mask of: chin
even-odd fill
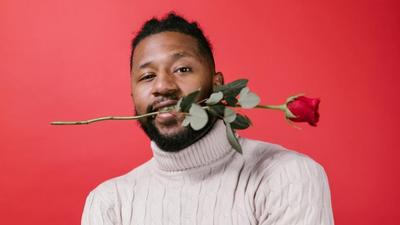
[[[189,126],[185,127],[181,125],[183,119],[171,120],[164,120],[162,121],[154,119],[148,120],[139,120],[140,125],[149,138],[157,144],[162,150],[170,152],[176,152],[181,150],[194,143],[209,131],[212,127],[215,121],[215,120],[210,119],[207,124],[203,129],[199,130],[194,130]]]
[[[182,124],[175,123],[174,125],[164,126],[160,125],[156,125],[156,127],[160,135],[161,135],[168,138],[169,137],[177,136],[178,135],[184,133],[187,128],[182,126],[180,125]]]

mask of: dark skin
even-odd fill
[[[150,111],[157,111],[163,108],[176,104],[179,98],[199,89],[201,93],[199,99],[207,98],[213,87],[223,83],[223,76],[221,72],[216,72],[206,56],[200,52],[196,39],[188,35],[176,32],[167,31],[149,36],[142,40],[137,46],[133,55],[131,81],[131,93],[137,114],[143,114]],[[187,127],[180,126],[185,116],[181,113],[174,111],[169,113],[161,113],[156,116],[154,120],[154,124],[159,133],[166,137],[172,137],[184,132]]]

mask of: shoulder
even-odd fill
[[[310,157],[305,154],[289,149],[277,144],[266,142],[242,138],[241,142],[243,146],[243,157],[246,162],[252,169],[254,174],[259,175],[260,179],[268,180],[272,183],[276,183],[272,186],[279,186],[300,181],[304,182],[306,179],[318,182],[322,181],[326,179],[325,170],[320,164]]]
[[[318,198],[329,194],[329,185],[327,176],[323,167],[308,155],[289,149],[277,144],[247,139],[242,139],[243,151],[243,157],[245,162],[251,171],[253,181],[258,192],[265,192],[260,194],[266,196],[270,195],[271,192],[278,193],[289,189],[291,194],[298,193],[306,190],[312,192],[322,194],[314,196]],[[320,199],[313,199],[316,201],[320,201]]]
[[[136,184],[145,177],[149,172],[149,168],[151,161],[149,161],[121,176],[113,178],[103,182],[90,192],[86,199],[81,221],[81,223],[86,225],[93,224],[120,224],[121,220],[120,214],[121,208],[125,204],[133,199],[135,194],[134,192]]]
[[[330,199],[330,192],[327,177],[324,169],[320,164],[310,157],[306,155],[293,150],[288,149],[280,145],[259,141],[244,139],[242,143],[244,148],[244,159],[251,167],[254,181],[256,184],[256,200],[259,204],[261,208],[265,207],[274,208],[278,206],[303,206],[310,205],[316,207],[329,209]],[[275,203],[280,202],[280,204]]]
[[[261,224],[291,224],[293,219],[309,224],[333,224],[333,217],[331,203],[330,191],[327,177],[324,169],[320,164],[310,157],[304,154],[291,150],[279,145],[270,143],[246,139],[242,139],[244,161],[250,165],[255,185],[254,202],[254,214],[259,220]]]

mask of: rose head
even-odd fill
[[[297,116],[294,118],[286,117],[290,120],[296,122],[307,122],[312,126],[316,126],[318,121],[319,121],[319,113],[318,111],[320,100],[316,98],[309,98],[304,96],[300,96],[295,98],[287,103],[287,107],[293,115]]]

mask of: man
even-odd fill
[[[243,150],[243,155],[233,150],[226,137],[226,130],[222,121],[213,117],[203,129],[196,131],[181,125],[185,115],[174,111],[166,113],[161,113],[140,121],[141,126],[151,140],[152,159],[127,174],[104,182],[88,195],[82,218],[82,225],[129,225],[166,224],[201,225],[205,224],[230,225],[290,225],[294,224],[315,225],[333,225],[333,219],[328,182],[323,168],[309,157],[274,144],[238,137]],[[154,19],[148,20],[133,40],[131,60],[132,95],[137,115],[161,110],[176,104],[179,98],[199,89],[201,93],[199,99],[203,99],[209,96],[214,86],[223,84],[223,74],[215,71],[214,60],[209,42],[195,23],[189,23],[184,19],[172,13],[161,20]]]

